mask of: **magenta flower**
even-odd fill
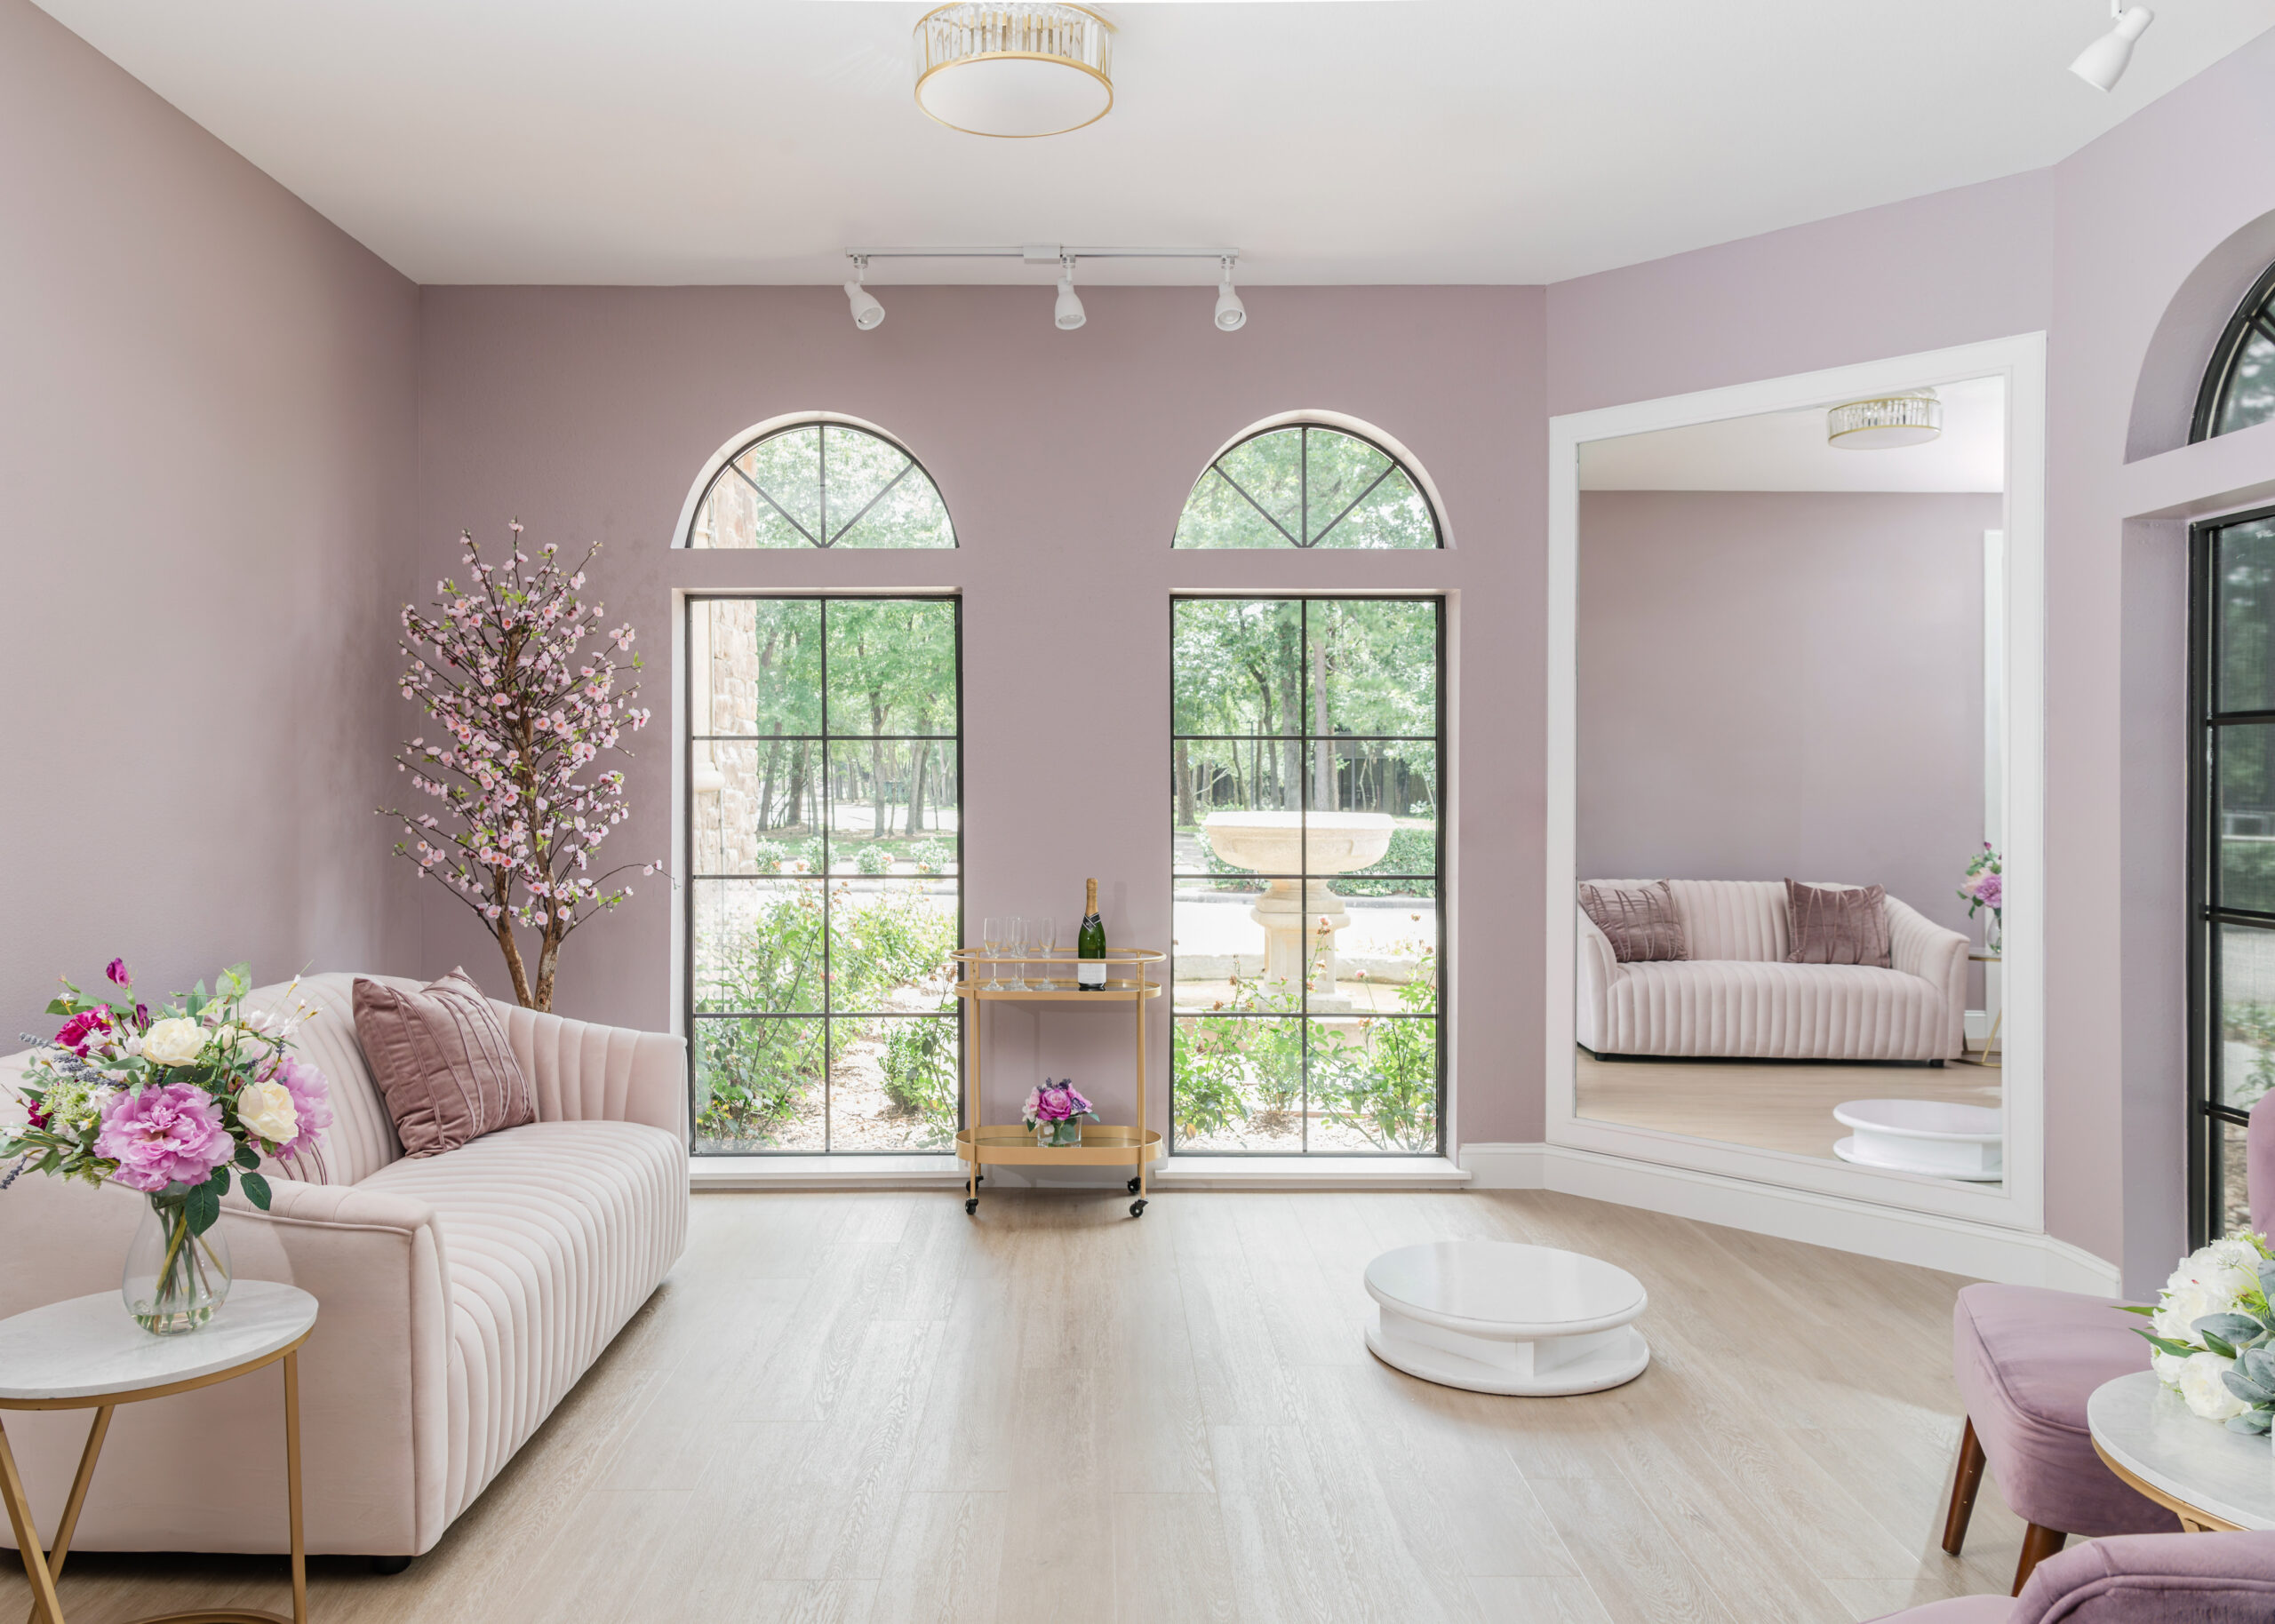
[[[132,982],[131,974],[122,958],[115,958],[107,965],[105,972],[106,975],[113,983],[121,987],[130,986]]]
[[[97,1156],[116,1161],[116,1181],[148,1194],[164,1191],[170,1183],[202,1184],[215,1169],[234,1157],[236,1143],[224,1127],[220,1106],[210,1094],[190,1083],[175,1083],[117,1093],[106,1105],[95,1147]]]
[[[298,1132],[293,1139],[280,1145],[275,1154],[280,1158],[289,1158],[310,1148],[332,1121],[326,1079],[316,1068],[288,1054],[262,1080],[274,1080],[283,1085],[291,1098],[297,1114]]]
[[[1048,1121],[1064,1121],[1080,1116],[1095,1114],[1093,1105],[1068,1081],[1062,1084],[1047,1080],[1032,1092],[1026,1103],[1026,1115],[1029,1120]]]
[[[1975,888],[1975,894],[1983,904],[1995,910],[2002,908],[2003,881],[1999,872],[1987,872],[1977,878]]]
[[[73,1016],[55,1036],[54,1044],[84,1058],[94,1036],[112,1031],[112,1023],[108,1010],[99,1005]]]

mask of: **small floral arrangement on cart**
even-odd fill
[[[315,1010],[293,1000],[290,1015],[247,1009],[248,966],[222,971],[210,996],[203,982],[155,1013],[136,997],[124,961],[114,958],[105,972],[116,992],[91,999],[69,983],[46,1010],[66,1023],[50,1039],[22,1034],[36,1048],[12,1095],[0,1091],[0,1190],[27,1172],[124,1186],[146,1196],[147,1209],[126,1259],[121,1290],[130,1316],[156,1335],[195,1331],[210,1321],[232,1283],[228,1247],[217,1223],[232,1177],[255,1208],[268,1209],[272,1190],[259,1167],[263,1157],[289,1158],[312,1147],[332,1120],[323,1075],[291,1053],[292,1039]]]
[[[1987,910],[1990,915],[1985,940],[1986,951],[1996,953],[2001,951],[2003,916],[2003,863],[2000,853],[1987,840],[1966,869],[1956,896],[1967,904],[1970,920],[1981,911]]]
[[[2128,1306],[2123,1310],[2148,1317],[2151,1324],[2140,1332],[2152,1346],[2151,1365],[2159,1379],[2178,1393],[2194,1414],[2238,1432],[2266,1436],[2275,1425],[2275,1261],[2265,1236],[2240,1230],[2199,1249],[2180,1262],[2153,1307]]]
[[[1038,1144],[1047,1147],[1068,1147],[1081,1144],[1081,1118],[1097,1119],[1097,1112],[1089,1101],[1074,1087],[1071,1079],[1056,1083],[1046,1078],[1027,1097],[1023,1112],[1024,1124],[1035,1133]]]

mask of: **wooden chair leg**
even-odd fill
[[[2033,1523],[2026,1528],[2013,1588],[2010,1594],[2018,1596],[2036,1566],[2042,1561],[2062,1551],[2069,1535],[2063,1532],[2044,1527]]]
[[[1941,1548],[1952,1556],[1960,1556],[1985,1465],[1984,1453],[1969,1419],[1966,1423],[1960,1443],[1956,1470]]]

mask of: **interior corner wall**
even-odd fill
[[[1980,939],[1955,888],[1984,836],[1983,535],[2004,522],[2000,494],[1611,490],[1583,492],[1580,502],[1578,863],[1584,877],[1803,880],[1879,885],[1936,923]]]
[[[0,511],[19,695],[6,712],[0,846],[8,856],[9,928],[0,934],[0,1005],[10,1036],[33,1024],[64,973],[86,984],[114,953],[127,958],[144,991],[160,996],[243,959],[259,981],[308,968],[381,967],[411,957],[413,919],[386,902],[387,840],[371,812],[385,784],[381,715],[393,697],[388,620],[412,472],[416,288],[30,3],[0,0]]]

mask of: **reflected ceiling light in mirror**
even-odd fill
[[[1112,107],[1111,24],[1082,6],[1031,0],[962,0],[931,10],[918,21],[914,31],[917,104],[931,118],[959,131],[1009,139],[1037,138],[1078,130],[1102,118]]]
[[[1934,441],[1942,434],[1943,405],[1936,392],[1931,388],[1841,404],[1828,410],[1826,433],[1829,445],[1842,450],[1887,450],[1921,445]]]
[[[2143,6],[2125,7],[2121,0],[2112,0],[2111,10],[2116,23],[2110,32],[2090,44],[2071,65],[2071,72],[2103,92],[2111,91],[2128,67],[2135,44],[2154,20],[2154,12]]]

